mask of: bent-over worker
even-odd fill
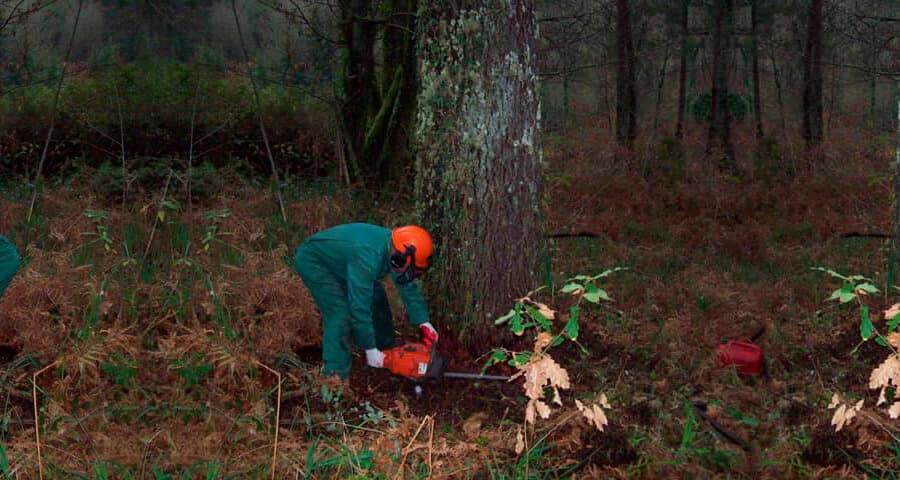
[[[430,266],[434,243],[427,231],[417,226],[405,226],[391,229],[369,224],[353,223],[332,227],[308,237],[296,251],[295,268],[310,292],[322,316],[323,376],[335,375],[343,379],[348,378],[351,362],[351,339],[357,348],[365,349],[367,365],[376,368],[383,368],[384,350],[395,347],[396,342],[390,306],[381,281],[389,272],[403,302],[410,322],[420,327],[424,342],[429,345],[437,340],[438,334],[430,322],[426,304],[414,279],[425,273]]]
[[[17,272],[19,267],[19,257],[15,248],[9,240],[0,234],[0,298],[2,296],[14,276]]]

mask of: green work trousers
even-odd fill
[[[354,338],[348,301],[346,281],[335,276],[322,264],[313,251],[300,247],[295,258],[295,267],[312,296],[321,314],[323,334],[322,342],[323,360],[323,375],[334,374],[342,378],[348,378],[351,362],[351,337],[356,344],[365,343],[364,339]],[[383,350],[394,347],[396,342],[391,310],[384,288],[380,282],[376,282],[373,287],[372,318],[376,347]]]
[[[19,257],[17,251],[9,240],[0,234],[0,297],[1,297],[19,268]]]

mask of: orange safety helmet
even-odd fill
[[[423,272],[430,267],[433,250],[433,242],[429,232],[418,226],[410,225],[393,229],[391,236],[393,251],[391,257],[391,267],[398,271],[416,271]]]

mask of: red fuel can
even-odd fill
[[[740,374],[757,375],[762,371],[763,363],[763,353],[760,347],[752,343],[730,340],[726,340],[718,346],[717,357],[722,367],[729,367],[734,366]]]

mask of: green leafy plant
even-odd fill
[[[570,307],[569,315],[562,327],[557,329],[552,321],[556,319],[556,311],[545,304],[535,300],[531,297],[545,288],[541,287],[516,300],[514,307],[504,315],[495,320],[496,325],[506,324],[514,335],[520,336],[530,329],[536,333],[532,351],[514,351],[502,348],[491,351],[483,370],[495,364],[506,361],[520,371],[512,378],[525,377],[523,387],[527,401],[524,418],[524,432],[520,429],[516,436],[515,450],[517,454],[525,453],[525,458],[530,457],[541,442],[530,442],[531,446],[526,452],[526,438],[530,436],[528,426],[534,425],[538,416],[545,419],[550,416],[552,404],[563,405],[559,390],[571,388],[568,372],[552,358],[549,351],[568,340],[579,345],[583,352],[587,349],[577,341],[580,332],[579,315],[581,303],[585,301],[594,304],[613,301],[606,291],[599,286],[600,281],[616,273],[627,269],[623,267],[616,267],[595,275],[577,275],[566,280],[558,292],[578,297],[576,303]],[[608,421],[604,410],[611,407],[604,393],[592,404],[585,404],[575,399],[575,405],[587,421],[598,430],[603,431]]]
[[[826,301],[836,301],[840,304],[846,304],[855,301],[860,308],[860,335],[863,341],[867,341],[873,336],[874,328],[873,324],[870,318],[868,306],[864,304],[862,298],[867,295],[879,292],[878,288],[875,287],[872,280],[862,275],[843,275],[833,270],[820,267],[813,267],[812,270],[823,272],[836,279],[839,279],[842,283],[841,287],[833,291]],[[879,343],[886,345],[882,338]]]
[[[213,365],[205,361],[203,355],[197,352],[193,352],[190,356],[173,362],[171,366],[177,373],[183,383],[184,388],[189,390],[200,384],[203,378],[210,374],[213,370]]]
[[[880,345],[890,351],[888,357],[871,372],[868,388],[880,390],[877,406],[890,402],[888,413],[891,418],[900,418],[900,403],[897,399],[897,390],[900,385],[900,335],[898,328],[900,324],[900,303],[895,304],[883,313],[887,330],[883,333],[878,331],[871,319],[868,306],[864,304],[863,297],[879,292],[871,279],[861,275],[844,275],[829,269],[815,267],[814,270],[821,271],[842,282],[842,286],[832,292],[826,301],[837,301],[841,305],[853,302],[859,305],[860,311],[859,331],[862,341],[854,350],[858,349],[861,344],[873,338]],[[862,408],[863,400],[852,406],[848,403],[840,401],[841,397],[835,392],[829,409],[837,407],[831,422],[839,430]]]
[[[98,244],[103,246],[104,251],[108,252],[112,251],[113,240],[109,237],[109,230],[105,224],[108,219],[108,212],[101,210],[96,211],[88,209],[83,212],[83,215],[91,220],[94,226],[94,230],[80,233],[82,236],[92,238],[74,250],[69,254],[69,258],[72,263],[76,265],[83,265],[91,263],[93,251],[92,246]]]
[[[359,406],[350,408],[350,412],[358,415],[362,423],[358,426],[363,426],[367,424],[371,424],[378,425],[382,423],[386,423],[393,429],[396,425],[396,421],[388,416],[384,411],[373,406],[369,401],[364,401]]]
[[[11,480],[12,478],[10,471],[9,463],[7,454],[4,446],[0,443],[0,473],[3,476],[3,480]]]
[[[100,368],[103,373],[109,376],[113,383],[121,387],[128,387],[131,382],[134,378],[137,371],[137,362],[129,356],[124,356],[118,353],[114,353],[111,361],[103,363]]]

